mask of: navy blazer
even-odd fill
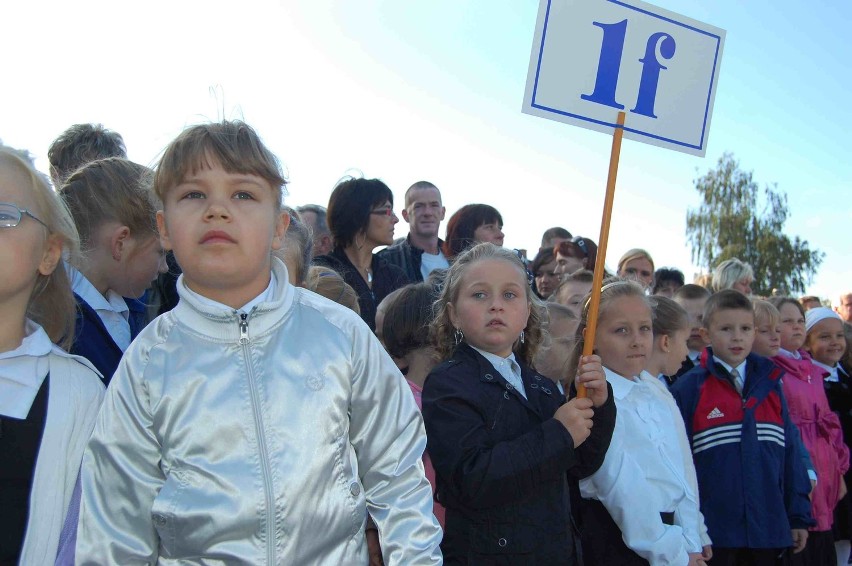
[[[442,544],[445,564],[573,564],[574,542],[571,527],[568,476],[585,477],[595,472],[602,464],[615,424],[616,409],[611,390],[608,402],[596,410],[591,436],[575,451],[573,440],[564,426],[551,417],[566,400],[552,381],[520,362],[526,399],[481,355],[463,342],[450,359],[432,370],[425,383],[422,398],[429,453],[436,472],[437,500],[446,507],[445,535]]]
[[[76,306],[77,306],[74,341],[71,348],[70,353],[87,358],[103,376],[104,384],[108,385],[118,365],[123,353],[119,346],[115,343],[96,311],[75,293]],[[141,300],[124,298],[129,310],[129,320],[132,341],[147,324],[147,316],[145,304]]]

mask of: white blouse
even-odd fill
[[[601,468],[591,476],[580,481],[581,495],[585,498],[600,500],[621,530],[625,544],[653,565],[687,565],[688,553],[701,552],[702,546],[710,544],[699,503],[697,480],[683,420],[671,394],[657,378],[645,372],[633,380],[625,378],[605,368],[607,381],[611,384],[617,408],[617,419],[611,443]],[[660,512],[674,512],[674,525],[663,524]]]
[[[22,342],[16,349],[0,353],[0,415],[24,420],[29,413],[32,404],[49,370],[49,362],[47,356],[53,349],[53,345],[42,327],[27,319],[25,329],[25,336]]]

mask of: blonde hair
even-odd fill
[[[59,192],[70,210],[78,231],[83,254],[89,251],[95,246],[94,239],[99,228],[109,222],[117,222],[129,228],[132,237],[138,239],[150,238],[157,235],[156,218],[159,203],[150,189],[152,170],[123,158],[108,158],[89,163],[74,172]]]
[[[351,309],[355,312],[360,315],[360,310],[357,293],[337,272],[329,268],[320,266],[313,266],[309,268],[306,283],[306,288],[311,291]]]
[[[697,286],[702,287],[708,290],[708,291],[712,291],[712,284],[713,274],[709,273],[702,274],[697,274],[694,278],[693,284]]]
[[[753,268],[748,264],[743,262],[736,258],[732,258],[722,262],[717,266],[712,275],[711,290],[715,292],[727,289],[731,289],[735,283],[747,278],[754,279]]]
[[[649,261],[651,265],[651,271],[655,271],[655,264],[650,254],[646,250],[638,248],[634,248],[627,251],[619,260],[617,266],[617,273],[621,276],[622,269],[627,263],[636,259],[645,259]]]
[[[526,297],[530,307],[530,313],[524,331],[524,343],[516,342],[513,352],[528,365],[532,365],[533,359],[543,339],[543,322],[546,316],[543,303],[533,293],[527,279],[525,266],[513,251],[490,243],[480,243],[459,254],[448,271],[441,294],[435,303],[435,317],[431,326],[431,336],[440,360],[445,360],[451,356],[456,346],[454,335],[456,330],[450,319],[448,305],[457,301],[463,277],[471,266],[477,262],[487,260],[503,260],[515,266],[523,276],[526,282],[525,289]]]
[[[650,299],[645,293],[642,285],[635,280],[615,277],[605,280],[601,290],[598,317],[598,323],[603,319],[613,301],[625,297],[636,297],[641,299],[649,309],[653,321],[654,313]],[[586,297],[577,329],[574,349],[569,359],[568,372],[568,379],[574,379],[577,367],[585,345],[585,338],[584,334],[587,326],[591,300],[591,294]]]
[[[0,141],[0,167],[11,168],[24,177],[28,186],[23,188],[34,198],[35,212],[47,227],[49,236],[57,239],[62,243],[62,258],[73,262],[79,255],[79,239],[72,217],[62,201],[51,188],[47,177],[37,170],[30,155],[4,145]],[[43,327],[50,339],[67,350],[73,342],[76,312],[76,306],[66,270],[61,262],[50,275],[39,274],[28,304],[26,316]],[[14,268],[7,265],[6,269]]]
[[[290,207],[283,205],[283,210],[289,214],[290,222],[287,232],[280,249],[274,250],[273,254],[284,262],[295,285],[305,287],[312,255],[313,241],[310,228],[303,222],[299,213]]]
[[[772,326],[777,326],[780,322],[780,314],[776,306],[768,301],[760,299],[753,299],[752,301],[756,324],[758,325],[765,321]]]

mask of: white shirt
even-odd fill
[[[446,258],[439,248],[438,254],[431,254],[424,251],[421,256],[421,273],[425,281],[431,272],[436,269],[449,269],[449,264]]]
[[[49,370],[49,361],[47,355],[51,352],[53,345],[42,327],[27,319],[25,329],[25,336],[20,346],[13,350],[0,353],[0,415],[24,420],[28,415],[33,402]]]
[[[746,376],[746,361],[744,361],[736,367],[730,365],[714,355],[714,360],[728,371],[728,373],[733,375],[734,370],[736,370],[740,379],[741,379],[739,387],[740,391],[739,392],[742,396],[742,391],[744,387]]]
[[[832,367],[822,363],[814,359],[811,359],[812,363],[817,366],[825,370],[829,375],[824,377],[824,381],[833,382],[839,382],[838,370],[838,366],[836,365]]]
[[[66,268],[71,280],[72,291],[80,296],[98,315],[113,340],[122,351],[126,351],[131,341],[131,331],[129,323],[129,309],[123,297],[111,290],[108,290],[106,296],[102,295],[82,273],[67,263]]]
[[[792,358],[798,360],[802,358],[801,354],[797,351],[792,351],[792,352],[783,348],[779,348],[779,353],[784,355],[787,357]]]
[[[475,350],[481,354],[488,360],[507,382],[511,385],[527,400],[527,397],[521,375],[521,370],[515,359],[514,353],[511,353],[507,358],[503,358],[494,354],[487,352],[473,346],[470,346]]]
[[[611,443],[601,468],[591,476],[580,481],[581,496],[601,501],[621,530],[626,545],[653,565],[684,565],[688,563],[688,553],[701,551],[703,545],[710,544],[700,510],[696,475],[682,417],[670,393],[657,378],[645,372],[635,379],[626,379],[605,368],[607,380],[611,385],[617,409],[616,423]],[[660,512],[674,512],[674,525],[664,525]]]
[[[272,272],[269,283],[266,289],[239,309],[235,309],[240,313],[249,314],[253,308],[263,302],[271,301],[275,293],[277,283],[275,274]],[[182,288],[202,303],[209,306],[228,311],[236,310],[231,307],[222,303],[213,300],[197,293],[186,286],[185,282],[181,279]]]

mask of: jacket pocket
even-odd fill
[[[186,480],[178,470],[172,470],[153,502],[151,512],[151,521],[159,537],[162,554],[166,556],[173,556],[176,549],[176,512],[180,496],[186,486]]]
[[[343,495],[346,506],[351,512],[353,528],[360,529],[367,517],[366,500],[363,486],[359,476],[357,457],[354,449],[349,442],[347,435],[341,440],[342,483],[344,491]]]

